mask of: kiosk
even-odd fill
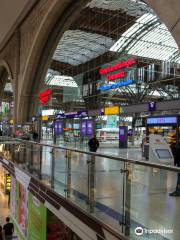
[[[126,126],[120,126],[119,129],[119,148],[127,148],[128,146],[128,127]]]
[[[164,137],[163,139],[159,139],[159,140],[164,147],[162,148],[170,149],[167,143],[168,140],[168,132],[174,131],[175,135],[176,135],[175,138],[176,140],[179,139],[179,116],[177,115],[167,115],[165,116],[151,116],[146,119],[146,128],[147,136],[152,132],[152,133],[157,131],[157,127],[159,129],[158,133],[161,132],[161,134],[159,134],[159,136]],[[167,158],[168,154],[168,151],[165,152],[165,150],[161,151],[157,151],[159,150],[155,151],[152,151],[156,154],[154,156],[158,157],[156,160],[166,163],[168,162]],[[145,155],[148,155],[150,158],[150,153],[149,153]],[[165,136],[167,138],[166,142],[165,140]],[[164,155],[165,158],[163,158],[163,153]],[[152,157],[152,153],[151,151],[151,155]],[[153,129],[155,131],[152,131]],[[158,156],[160,156],[160,158],[159,158]],[[162,140],[164,139],[164,141]],[[166,144],[166,148],[165,146]],[[153,148],[152,146],[151,148]],[[148,152],[150,152],[149,150]],[[166,157],[166,161],[165,159]],[[148,145],[149,147],[149,144]],[[171,150],[170,151],[171,153]]]
[[[174,162],[174,160],[172,152],[170,148],[165,139],[161,135],[155,134],[150,134],[149,137],[149,161],[151,162],[155,162],[155,163],[159,162],[165,164],[171,164],[171,166]]]

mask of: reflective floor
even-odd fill
[[[123,168],[123,163],[104,158],[97,157],[95,166],[94,187],[95,205],[93,209],[93,214],[99,217],[120,231],[122,231],[123,227],[120,223],[123,222],[123,213],[125,210],[130,213],[131,239],[139,239],[139,236],[135,236],[134,229],[138,226],[149,229],[164,229],[172,231],[174,233],[148,234],[141,236],[141,239],[164,239],[179,240],[180,232],[179,226],[180,222],[180,198],[169,197],[169,192],[173,191],[176,184],[176,173],[169,172],[164,170],[153,169],[148,167],[134,165],[134,164],[129,165],[129,176],[127,180],[125,174],[120,173]],[[67,185],[70,184],[71,190],[69,196],[72,200],[81,205],[85,209],[90,208],[87,203],[88,189],[88,183],[90,178],[88,178],[88,170],[89,166],[87,162],[90,158],[84,154],[72,152],[70,157],[71,161],[71,176],[68,180],[67,175],[68,170],[67,167],[66,152],[63,150],[58,150],[55,155],[54,178],[54,187],[56,191],[63,195],[66,195]],[[117,148],[101,148],[97,151],[105,154],[134,159],[143,160],[140,148],[119,149]],[[45,148],[43,152],[43,157],[42,172],[44,176],[51,176],[50,167],[51,156],[50,149]]]

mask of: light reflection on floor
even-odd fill
[[[139,166],[131,164],[129,168],[130,173],[129,177],[130,181],[130,204],[132,235],[131,239],[136,239],[134,233],[134,229],[137,225],[144,226],[149,229],[165,228],[166,229],[174,229],[174,234],[163,234],[168,239],[175,240],[179,240],[180,232],[179,228],[180,218],[180,211],[177,210],[180,208],[180,199],[169,197],[168,193],[172,191],[176,184],[176,174],[164,170],[152,169],[143,166]],[[117,220],[117,216],[122,216],[123,203],[122,199],[123,191],[123,176],[120,172],[123,167],[123,163],[103,158],[97,157],[96,160],[95,190],[96,200],[101,206],[106,206],[102,212],[97,207],[94,214],[118,229],[121,229]],[[82,196],[87,196],[88,190],[88,166],[87,164],[88,156],[80,153],[71,153],[71,187],[77,193],[81,193],[75,197],[73,196],[74,201],[79,204],[85,209],[87,208]],[[55,161],[55,181],[56,179],[55,189],[63,194],[65,186],[67,182],[66,174],[67,170],[66,166],[66,154],[64,150],[57,150]],[[132,158],[142,160],[141,152],[141,148],[119,149],[117,148],[113,149],[101,148],[98,152],[110,155],[114,155],[125,158]],[[50,151],[46,149],[43,153],[43,161],[42,170],[43,174],[50,175],[50,162],[51,156]],[[149,235],[142,239],[163,239],[160,235]],[[111,210],[113,211],[112,216],[108,216]]]

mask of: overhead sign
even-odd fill
[[[42,116],[42,121],[48,121],[49,117],[47,116]]]
[[[156,111],[156,102],[149,102],[148,105],[148,111],[151,112]]]
[[[40,101],[42,105],[47,105],[47,103],[49,100],[52,94],[52,90],[51,89],[47,89],[42,92],[38,94],[38,98]]]
[[[147,125],[173,125],[177,124],[177,120],[178,121],[176,116],[167,116],[165,117],[155,117],[147,118]]]
[[[102,68],[99,70],[99,74],[102,75],[104,75],[110,72],[120,70],[118,69],[126,68],[132,65],[136,64],[136,63],[135,59],[129,59],[129,60],[118,63],[112,66],[106,67],[107,68]]]
[[[87,111],[80,111],[76,112],[70,112],[59,114],[57,114],[56,119],[71,118],[76,118],[77,117],[78,118],[83,117],[87,117]]]
[[[111,107],[105,107],[104,110],[104,114],[107,115],[112,115],[119,114],[119,106],[115,106]]]
[[[99,87],[98,90],[103,91],[105,91],[118,88],[121,87],[129,85],[134,84],[134,81],[132,80],[127,80],[113,84],[109,85],[104,85]]]

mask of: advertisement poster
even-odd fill
[[[93,122],[91,121],[87,121],[87,134],[88,136],[92,136],[93,134]]]
[[[29,206],[28,225],[28,239],[31,240],[42,240],[46,239],[46,217],[47,211],[43,204],[35,197],[29,192],[28,202]]]
[[[107,123],[106,127],[109,128],[116,128],[117,126],[117,115],[111,115],[107,116]]]
[[[14,177],[11,177],[11,191],[10,196],[11,194],[10,205],[11,213],[15,220],[16,218],[16,181]]]
[[[63,130],[62,126],[62,122],[60,121],[56,121],[54,127],[55,132],[56,136],[60,136],[58,135],[62,134],[62,130]]]
[[[27,236],[27,217],[28,213],[27,206],[27,191],[25,187],[21,184],[19,184],[19,215],[18,220],[20,228],[24,235]]]
[[[86,136],[86,121],[82,121],[81,124],[81,135],[82,137]]]

